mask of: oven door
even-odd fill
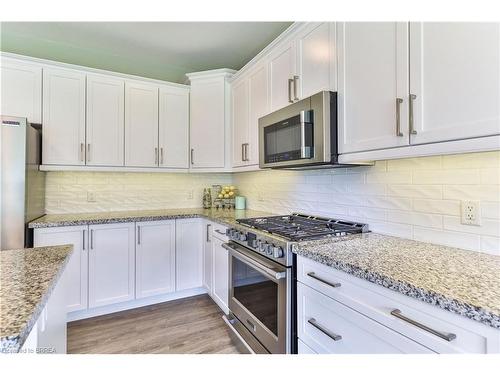
[[[290,269],[272,261],[234,242],[222,245],[229,251],[229,283],[229,309],[260,343],[271,353],[285,353],[289,352],[290,335],[288,333],[291,328],[290,323],[289,290],[288,285],[290,281]]]

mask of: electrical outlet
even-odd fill
[[[87,191],[87,202],[96,202],[96,200],[95,193],[90,191]]]
[[[465,225],[470,225],[481,226],[481,214],[480,201],[473,200],[461,201],[461,223]]]
[[[194,194],[193,190],[189,190],[188,193],[188,199],[193,199]]]

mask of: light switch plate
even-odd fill
[[[87,191],[87,202],[96,202],[96,200],[95,193],[90,191]]]
[[[465,225],[470,225],[481,226],[481,214],[480,201],[476,200],[466,200],[461,202],[461,223]]]

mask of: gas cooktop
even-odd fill
[[[329,236],[341,236],[349,234],[368,232],[368,224],[357,223],[346,221],[294,213],[290,215],[285,215],[244,219],[238,219],[237,222],[243,225],[270,233],[285,238],[286,240],[295,242],[316,239]]]

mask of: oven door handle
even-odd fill
[[[274,268],[271,268],[249,257],[228,244],[224,243],[223,242],[222,247],[228,250],[232,256],[252,267],[253,267],[269,276],[275,280],[278,280],[286,278],[286,271],[282,271]]]

